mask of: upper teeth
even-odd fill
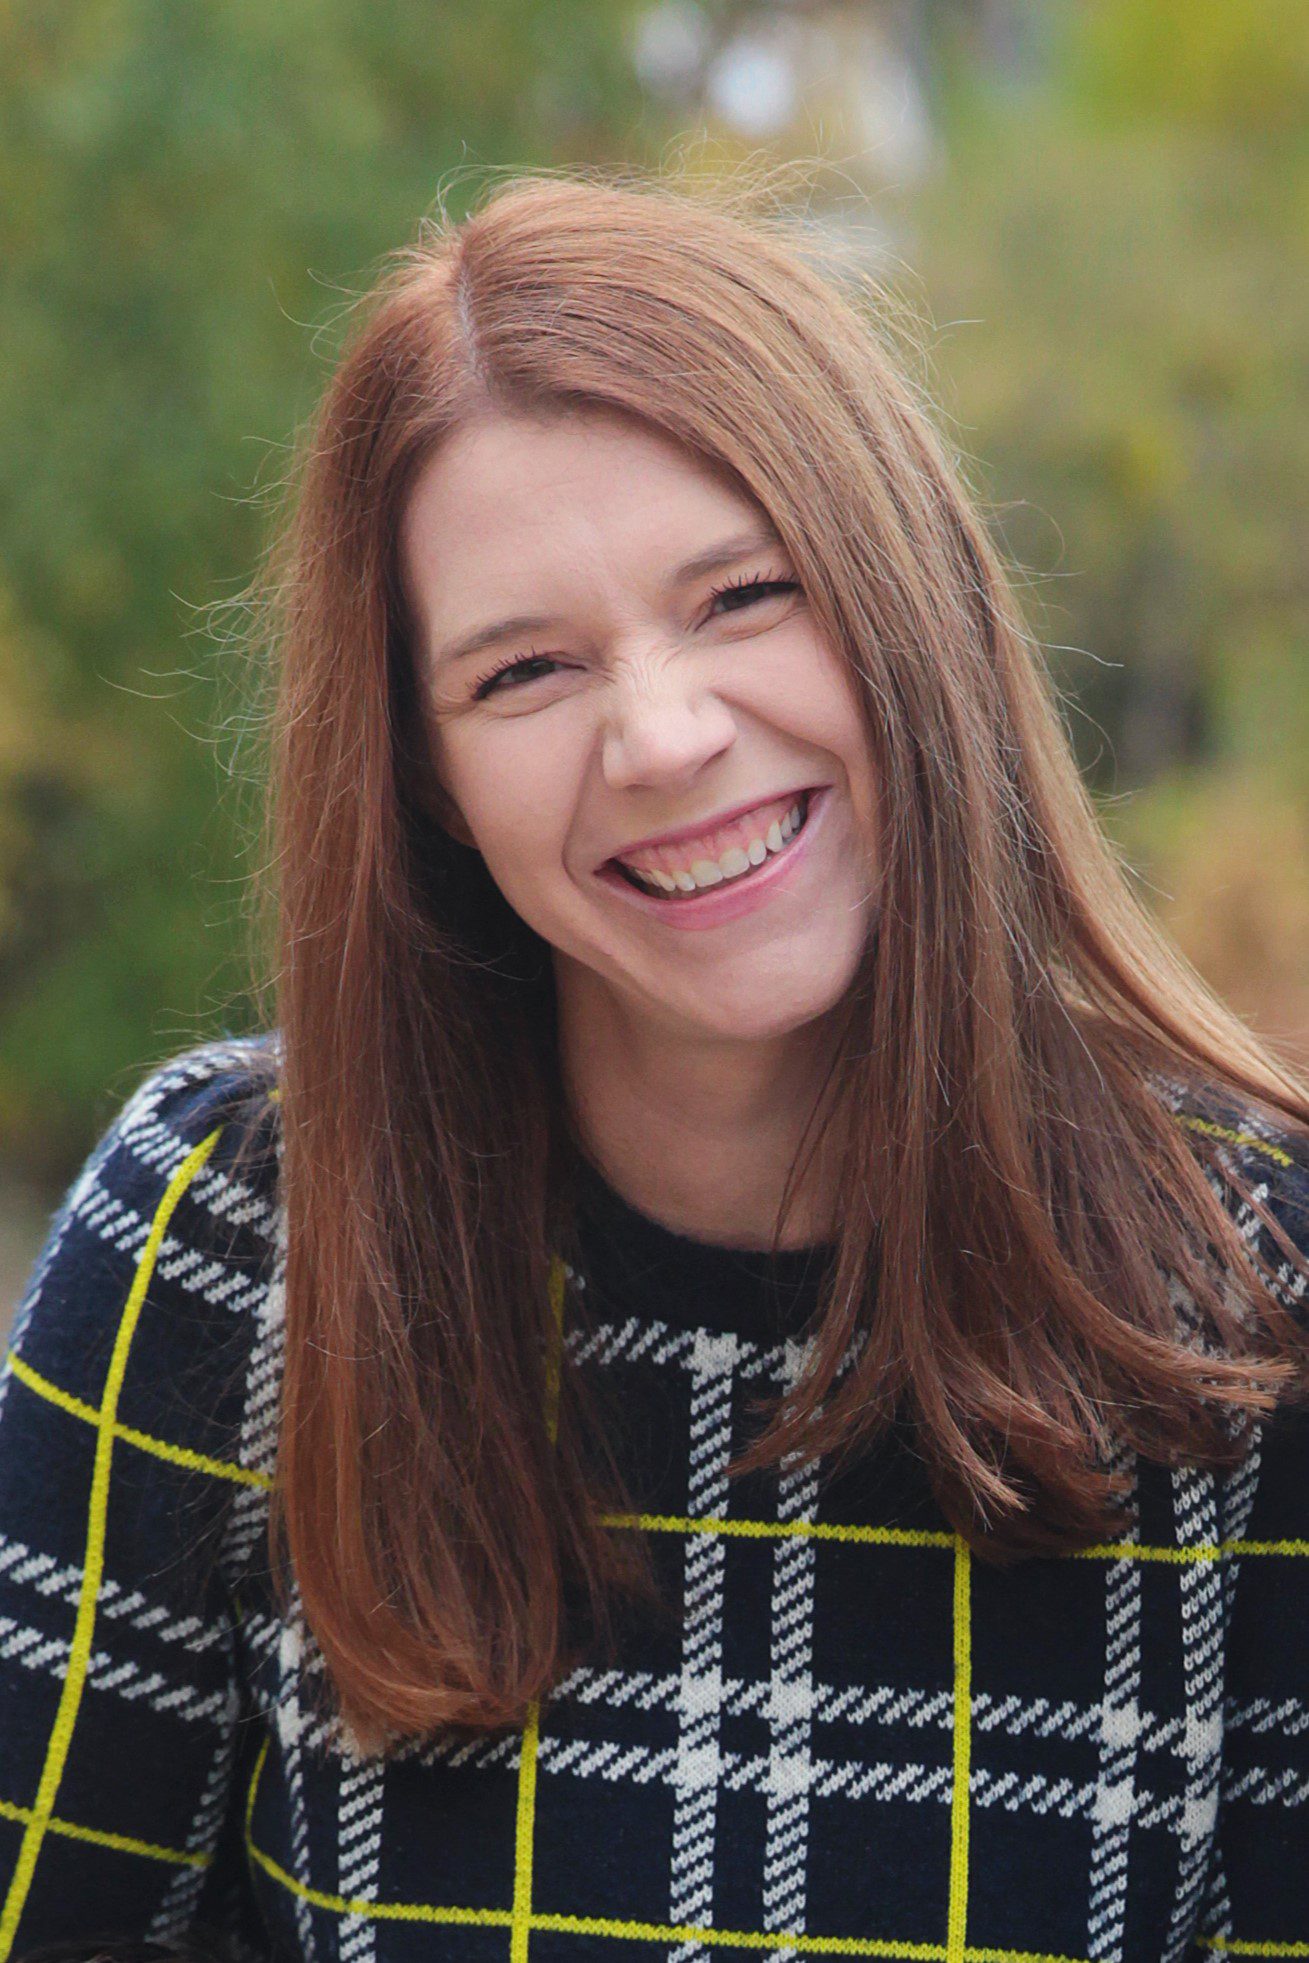
[[[639,879],[666,893],[697,891],[740,876],[763,862],[768,855],[778,853],[801,826],[802,804],[798,799],[780,820],[774,820],[762,835],[749,838],[744,846],[733,846],[716,859],[695,859],[685,866],[677,866],[668,871],[624,864]]]

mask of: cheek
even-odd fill
[[[801,620],[790,633],[782,631],[759,642],[745,675],[753,712],[813,745],[846,757],[861,731],[853,677],[844,659],[831,651],[807,620]]]
[[[828,653],[824,646],[807,637],[802,645],[778,650],[778,657],[755,675],[758,686],[748,704],[751,712],[841,767],[861,823],[871,826],[874,815],[874,769],[870,751],[870,738],[856,691],[858,682],[841,658]]]
[[[557,765],[552,766],[548,746],[536,741],[512,740],[516,732],[507,728],[493,733],[503,740],[464,746],[449,758],[447,781],[489,871],[511,904],[527,918],[550,904],[550,895],[563,875],[564,850],[573,810],[570,789]]]
[[[817,655],[810,679],[810,698],[814,705],[813,713],[825,732],[830,747],[844,758],[860,757],[866,749],[867,738],[857,690],[862,685],[843,660],[822,651]]]

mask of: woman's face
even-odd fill
[[[599,411],[546,421],[503,415],[459,431],[423,468],[403,516],[402,551],[439,784],[449,804],[447,827],[478,850],[508,903],[552,947],[560,986],[612,990],[621,1008],[684,1040],[777,1038],[823,1015],[847,991],[872,921],[875,799],[866,745],[846,666],[822,641],[788,558],[755,503],[674,443],[633,420]]]

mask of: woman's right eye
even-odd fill
[[[504,684],[502,678],[522,670],[541,666],[552,667],[556,665],[551,657],[532,653],[525,656],[509,656],[478,681],[473,691],[473,699],[479,701],[484,699]],[[527,680],[534,679],[533,675],[528,675]]]

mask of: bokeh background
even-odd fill
[[[375,0],[82,1],[72,9],[29,0],[0,10],[0,1325],[17,1294],[62,1188],[147,1064],[205,1035],[249,1027],[244,893],[255,867],[247,761],[258,678],[230,640],[231,604],[255,571],[290,442],[324,382],[350,300],[435,203],[459,217],[491,172],[545,165],[680,163],[713,174],[749,160],[813,159],[794,222],[879,282],[917,338],[919,372],[1020,582],[1023,604],[1054,668],[1082,769],[1141,888],[1201,972],[1284,1054],[1309,1062],[1309,9],[1303,0]]]

